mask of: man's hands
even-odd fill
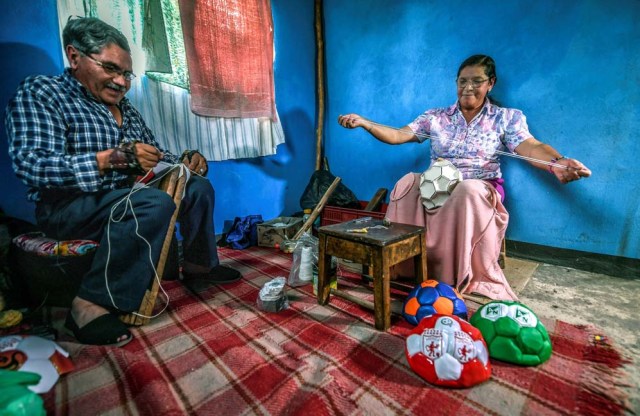
[[[146,172],[152,169],[156,166],[163,156],[159,150],[153,146],[147,144],[141,143],[135,143],[135,155],[139,164],[145,172]]]
[[[109,170],[115,170],[125,174],[129,174],[142,175],[155,167],[164,155],[155,147],[149,144],[134,142],[131,142],[122,144],[116,148],[103,151],[97,153],[96,158],[101,176]],[[181,160],[191,171],[199,175],[204,176],[208,173],[208,167],[207,160],[197,150],[190,150],[183,153]]]
[[[200,154],[197,150],[190,150],[184,152],[182,156],[182,162],[193,172],[199,175],[204,176],[208,173],[208,166],[206,158]]]
[[[110,170],[115,170],[125,174],[133,174],[138,175],[143,174],[152,169],[156,166],[163,155],[158,149],[153,146],[142,143],[131,142],[121,144],[119,147],[99,152],[96,155],[99,171],[101,175]]]

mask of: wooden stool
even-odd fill
[[[371,228],[382,225],[382,220],[369,220],[365,222],[354,220],[348,222],[320,227],[318,231],[319,241],[319,268],[317,297],[318,303],[323,305],[328,304],[330,293],[357,303],[374,311],[376,329],[387,331],[390,326],[391,304],[390,297],[390,267],[410,258],[414,258],[417,284],[427,280],[427,263],[424,227],[395,223],[385,228]],[[353,261],[365,265],[372,266],[373,274],[374,303],[360,299],[334,288],[330,288],[330,280],[331,260],[332,256]],[[366,233],[349,231],[349,230],[366,229]]]

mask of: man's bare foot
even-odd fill
[[[73,300],[70,313],[78,328],[82,328],[89,323],[100,317],[109,313],[109,311],[103,307],[83,299],[76,296]],[[120,342],[125,340],[129,337],[126,334],[119,337],[116,341]]]

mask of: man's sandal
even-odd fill
[[[65,327],[72,332],[75,337],[80,343],[92,345],[115,346],[120,347],[131,341],[133,337],[125,324],[115,315],[109,313],[102,315],[91,321],[81,328],[79,328],[70,311],[66,317]],[[118,341],[124,334],[128,337],[124,340]]]

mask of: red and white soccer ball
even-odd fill
[[[24,336],[12,335],[10,336],[0,337],[0,368],[7,370],[21,371],[35,373],[41,376],[39,383],[27,387],[36,393],[46,393],[54,386],[60,375],[72,371],[74,367],[67,352],[54,342],[37,336]]]
[[[436,314],[422,319],[406,339],[405,350],[407,359],[412,370],[430,383],[436,385],[450,387],[470,387],[486,381],[491,376],[491,367],[487,348],[480,331],[467,322],[455,316]]]

